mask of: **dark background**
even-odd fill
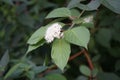
[[[4,70],[1,69],[4,67],[0,67],[1,78],[3,78],[3,77],[12,65],[18,62],[15,62],[18,60],[24,55],[26,51],[28,46],[26,42],[31,35],[36,30],[41,26],[46,24],[52,20],[46,20],[44,19],[47,14],[52,10],[59,7],[67,6],[69,0],[0,0],[0,58],[8,51],[10,58],[9,64],[5,66]],[[113,12],[101,5],[96,12],[96,15],[94,19],[94,24],[95,24],[94,28],[90,29],[91,35],[91,39],[89,43],[89,53],[95,66],[96,67],[101,71],[105,73],[103,77],[108,77],[100,80],[117,80],[116,77],[120,76],[120,15]],[[73,60],[68,63],[69,65],[67,70],[64,74],[67,79],[70,80],[85,80],[85,78],[82,79],[76,78],[82,75],[81,74],[79,70],[79,65],[81,64],[85,64],[87,65],[86,59],[82,56]],[[48,48],[51,46],[44,45],[46,46],[41,47],[36,50],[32,51],[29,55],[29,60],[33,61],[35,64],[39,65],[43,64],[43,63],[46,53],[50,53],[50,49]],[[78,52],[77,46],[73,45],[72,46],[72,51],[73,53]],[[19,78],[15,80],[23,80],[23,76]],[[24,75],[24,80],[28,80],[27,79]],[[51,63],[50,61],[48,65],[52,64]],[[85,2],[85,3],[89,2],[89,0]],[[113,79],[110,78],[112,77]]]

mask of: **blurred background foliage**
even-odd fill
[[[47,13],[56,8],[63,6],[67,6],[67,5],[70,0],[0,0],[0,60],[1,58],[0,65],[0,74],[1,80],[3,80],[3,78],[8,71],[14,64],[18,63],[20,59],[25,53],[28,45],[26,43],[31,34],[41,26],[46,24],[51,21],[49,19],[44,21],[44,19],[47,14]],[[89,46],[89,52],[93,62],[96,68],[100,70],[98,74],[98,79],[101,80],[120,80],[119,78],[120,74],[120,26],[120,15],[113,12],[103,6],[100,6],[98,10],[97,9],[96,14],[94,18],[94,25],[96,25],[92,28],[90,28],[91,35],[91,39],[88,46]],[[52,64],[49,60],[51,59],[48,56],[50,52],[49,46],[46,46],[47,44],[45,46],[41,47],[36,50],[31,52],[29,55],[28,59],[25,60],[20,68],[14,73],[12,75],[8,80],[13,80],[13,78],[16,80],[45,80],[45,78],[39,78],[39,76],[35,77],[32,75],[37,75],[46,69],[47,68],[40,65],[44,64],[45,66],[44,62],[49,61],[47,64],[48,66]],[[53,74],[54,73],[60,73],[62,72],[58,70],[60,69],[54,70],[52,71],[47,74],[52,73],[51,75],[47,76],[46,75],[46,79],[51,80],[50,78],[53,77],[55,78],[54,80],[59,80],[59,77],[61,78],[60,80],[67,80],[63,78],[65,77],[64,76],[69,80],[87,80],[87,78],[81,74],[79,70],[79,66],[82,64],[87,64],[86,60],[83,55],[69,62],[67,69],[63,75]],[[78,50],[78,46],[72,45],[72,54],[79,51]],[[85,1],[89,3],[90,0]],[[35,66],[31,68],[32,67],[30,65]],[[23,74],[22,71],[24,71],[25,72]],[[58,79],[56,79],[57,76]],[[85,12],[88,13],[90,12]],[[24,70],[23,69],[24,66]]]

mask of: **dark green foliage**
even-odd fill
[[[88,80],[89,76],[97,77],[98,80],[120,80],[120,6],[120,0],[93,0],[90,2],[92,0],[0,0],[0,80],[57,80]],[[49,45],[45,43],[44,37],[43,35],[46,29],[45,25],[49,25],[55,22],[59,22],[60,20],[62,25],[63,23],[67,24],[62,26],[67,27],[73,22],[76,27],[65,32],[65,36],[68,36],[61,40],[57,40]],[[68,61],[69,56],[73,55],[84,47],[86,47],[88,51],[93,63],[95,68],[91,70],[85,57],[85,56],[81,55],[69,62]],[[92,15],[94,17],[92,22],[85,23],[82,22],[85,18]],[[78,16],[81,12],[81,10],[86,10],[85,15],[84,13],[79,20]],[[56,68],[53,62],[61,69]],[[87,28],[89,29],[91,35],[89,35]],[[77,36],[71,37],[72,33]],[[55,54],[60,52],[63,54]],[[25,53],[28,54],[26,58]],[[82,27],[84,29],[78,29]],[[69,42],[72,43],[70,46]],[[36,31],[35,35],[33,33]],[[89,42],[89,37],[91,38]],[[88,47],[86,46],[88,42]],[[83,46],[79,48],[78,46]],[[79,27],[77,26],[82,25]],[[63,71],[59,70],[62,69]],[[53,60],[50,59],[53,58]]]

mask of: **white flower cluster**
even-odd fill
[[[61,39],[59,38],[63,37],[63,32],[61,32],[62,26],[59,24],[57,23],[52,24],[49,28],[48,26],[48,29],[46,31],[45,36],[45,40],[49,43],[53,41],[55,37],[56,38]]]
[[[84,23],[87,23],[92,21],[93,20],[93,16],[89,16],[89,17],[84,18]]]

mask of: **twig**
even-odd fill
[[[84,49],[84,54],[86,58],[88,63],[91,70],[91,72],[94,68],[93,64],[89,56],[87,51],[85,50]],[[90,75],[89,80],[93,80],[93,75],[91,73],[91,77]]]
[[[94,67],[90,58],[87,51],[85,50],[84,49],[84,54],[86,58],[90,68],[92,71],[94,68]]]
[[[83,10],[78,17],[79,19],[85,11],[86,10]]]
[[[70,61],[81,55],[84,51],[84,48],[83,50],[75,54],[69,58],[69,62]]]
[[[68,28],[71,29],[75,24],[76,23],[71,23],[73,24]]]
[[[77,18],[80,18],[85,11],[84,9]],[[73,24],[68,28],[71,29],[75,24],[76,23],[71,23]]]

